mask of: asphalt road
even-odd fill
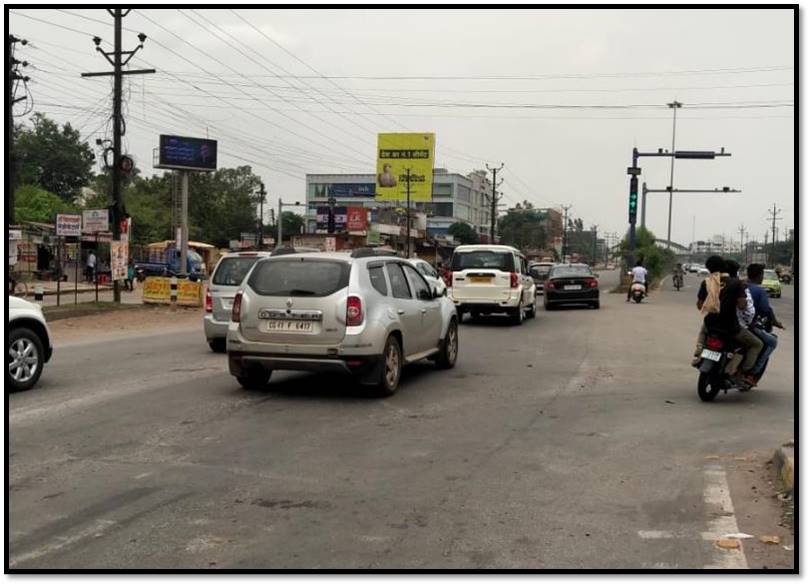
[[[388,399],[366,398],[341,378],[279,372],[265,391],[245,391],[228,375],[224,356],[209,353],[200,329],[60,345],[36,389],[10,397],[10,568],[29,568],[317,568],[432,568],[674,568],[791,566],[793,553],[746,538],[742,550],[720,550],[713,541],[726,533],[782,534],[783,546],[792,544],[790,533],[779,529],[779,507],[768,490],[765,460],[792,433],[794,410],[792,291],[773,303],[788,326],[761,386],[750,393],[721,395],[712,405],[696,398],[696,371],[688,365],[701,316],[693,306],[697,279],[690,275],[683,291],[662,290],[639,305],[603,291],[602,308],[543,311],[519,328],[494,318],[461,327],[459,361],[455,370],[437,371],[427,362],[407,369],[399,393]],[[616,284],[617,274],[602,274],[603,290]]]

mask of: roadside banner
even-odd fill
[[[406,201],[409,182],[411,201],[432,201],[433,170],[435,145],[435,133],[383,133],[378,135],[378,144],[376,201]]]
[[[97,209],[93,210],[84,210],[82,213],[82,232],[87,233],[107,232],[110,230],[109,223],[109,213],[107,209]]]
[[[82,228],[82,216],[78,214],[57,214],[56,219],[56,236],[66,236],[70,237],[77,236],[81,236]]]
[[[125,241],[112,241],[110,245],[111,247],[111,277],[113,281],[126,280],[127,276],[128,261],[129,255],[129,244]]]
[[[148,303],[170,304],[171,300],[171,279],[167,277],[147,277],[144,282],[143,291],[143,302]],[[202,306],[202,295],[203,285],[199,282],[193,282],[188,280],[178,279],[177,284],[177,305],[197,307]]]

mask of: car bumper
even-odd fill
[[[461,299],[451,298],[459,315],[465,312],[475,311],[483,313],[490,313],[507,312],[515,309],[519,306],[520,298],[520,294],[516,293],[502,300],[482,299],[471,299],[467,298]]]
[[[223,339],[227,338],[229,321],[217,321],[212,314],[206,314],[203,322],[206,339],[209,341],[216,339]]]
[[[381,355],[345,355],[337,357],[326,357],[322,355],[302,355],[242,352],[228,350],[228,357],[229,370],[232,375],[238,377],[243,375],[245,371],[259,367],[268,370],[279,370],[302,371],[321,373],[346,374],[365,376],[378,370],[383,361]]]
[[[599,289],[589,289],[591,290],[571,291],[546,291],[545,296],[545,300],[546,304],[583,303],[591,303],[599,300]]]

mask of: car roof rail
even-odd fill
[[[351,258],[360,258],[373,257],[386,256],[390,257],[393,256],[397,256],[397,252],[386,250],[380,250],[373,248],[367,247],[363,247],[352,250],[351,254]]]
[[[296,249],[292,247],[278,247],[271,252],[270,256],[276,256],[289,254],[293,254],[298,253]]]

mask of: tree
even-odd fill
[[[463,245],[466,244],[476,244],[480,243],[480,239],[476,231],[468,224],[464,222],[455,222],[449,226],[448,233],[453,236],[456,241]]]
[[[675,255],[672,250],[659,247],[656,243],[656,237],[652,232],[643,227],[639,227],[636,232],[636,248],[634,253],[636,261],[641,261],[646,269],[648,270],[651,281],[661,278],[670,271],[675,261]],[[621,246],[623,256],[627,257],[629,253],[627,238],[623,238]]]
[[[37,185],[26,184],[19,187],[15,190],[16,221],[29,221],[45,223],[54,223],[56,214],[74,211],[73,207],[54,194],[49,192]]]
[[[291,240],[292,236],[299,235],[304,224],[304,217],[296,213],[289,211],[284,211],[281,218],[282,224],[282,239]],[[281,245],[280,241],[277,245]]]
[[[524,201],[523,205],[518,204],[514,209],[510,209],[504,216],[499,219],[499,231],[502,243],[515,246],[520,249],[525,248],[531,248],[544,249],[547,244],[547,235],[545,227],[547,216],[544,212],[534,209],[531,203]]]
[[[18,166],[17,181],[21,184],[35,184],[58,196],[66,203],[73,203],[80,192],[81,187],[87,185],[92,177],[92,167],[95,158],[92,149],[87,143],[82,141],[80,133],[68,123],[61,128],[53,121],[42,114],[38,113],[33,115],[33,128],[18,127],[15,133],[15,156]]]

